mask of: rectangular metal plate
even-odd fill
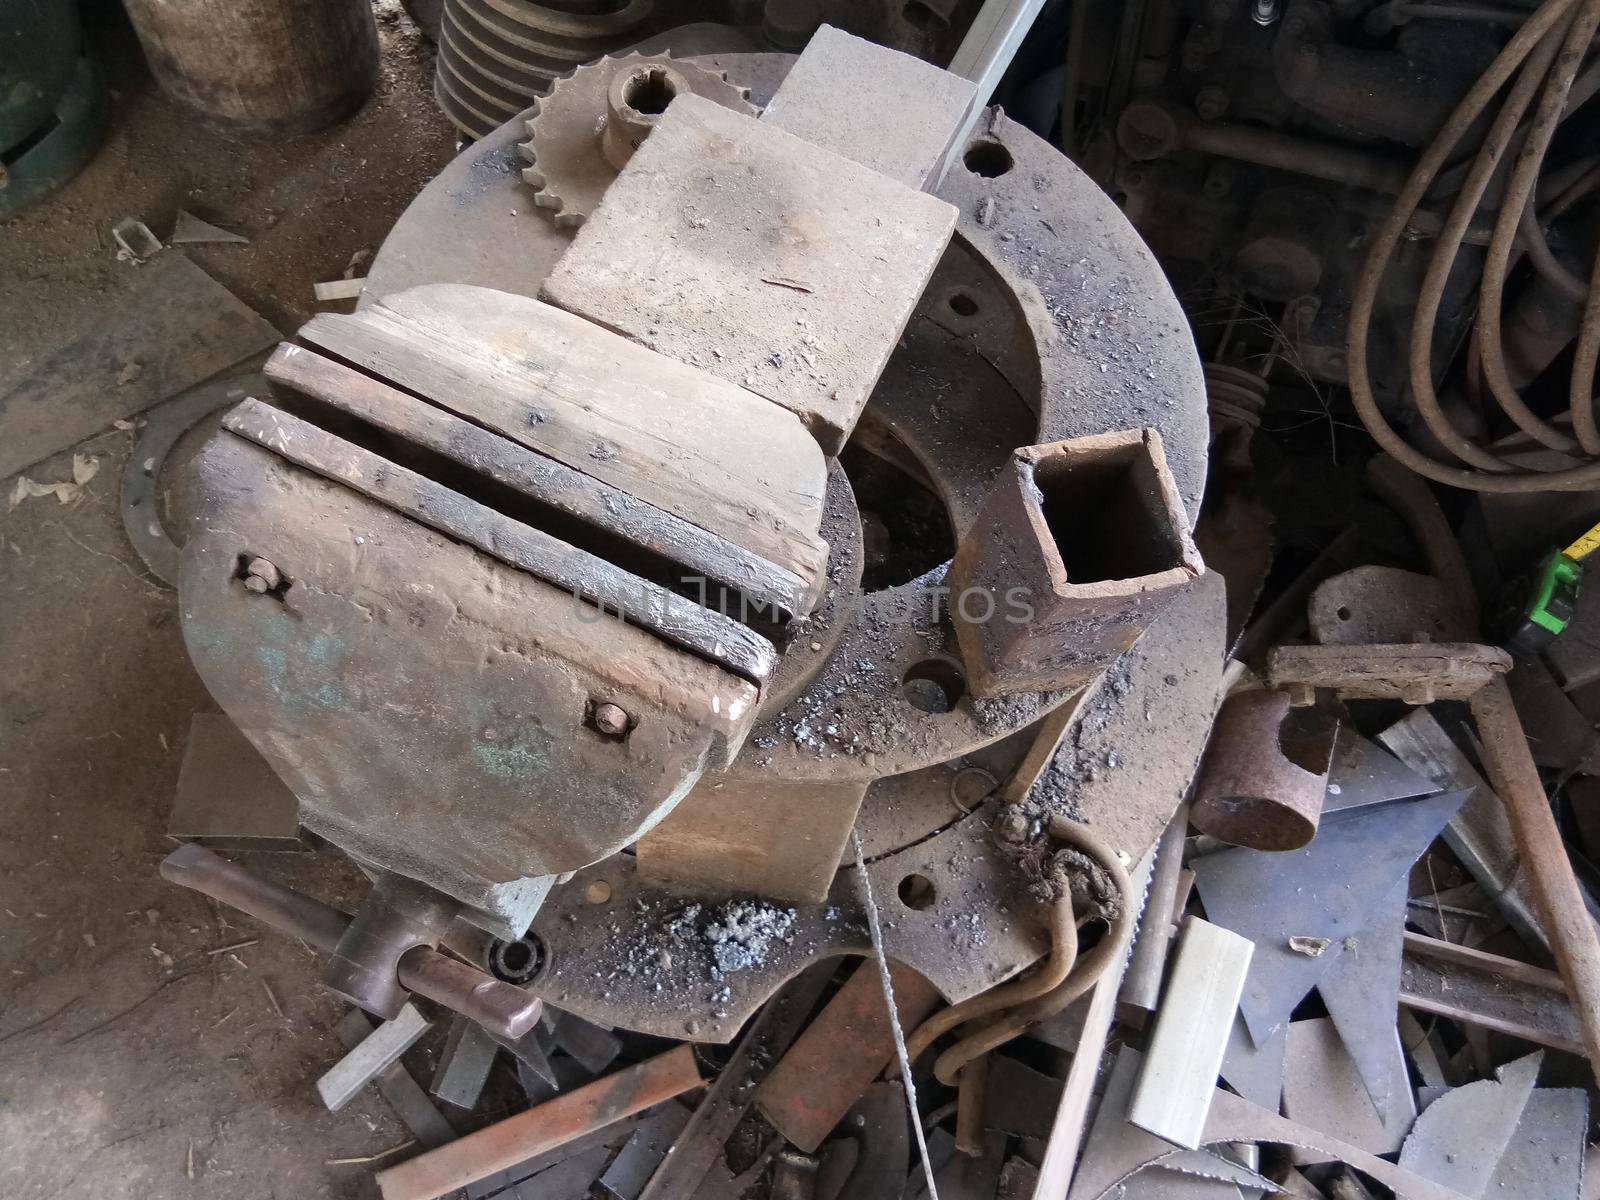
[[[770,125],[690,94],[678,97],[608,191],[543,286],[546,300],[796,412],[829,454],[836,454],[850,433],[952,234],[955,208]]]

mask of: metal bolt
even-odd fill
[[[594,723],[598,731],[610,737],[620,737],[627,733],[631,722],[629,715],[624,709],[613,703],[607,702],[595,706],[593,717]]]
[[[264,594],[277,588],[283,580],[281,574],[274,564],[263,558],[254,558],[247,564],[244,585],[247,590],[255,594]]]
[[[993,825],[993,831],[996,837],[1004,842],[1017,843],[1027,839],[1030,827],[1029,819],[1019,808],[1012,806],[1002,811],[997,817]]]
[[[1227,111],[1230,99],[1228,90],[1220,84],[1212,83],[1201,87],[1194,100],[1196,113],[1204,120],[1213,121],[1220,119]]]

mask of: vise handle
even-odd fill
[[[186,843],[172,852],[161,864],[160,874],[170,882],[195,890],[326,952],[333,952],[351,921],[350,915],[308,896],[263,879],[200,846]],[[492,1034],[516,1041],[530,1031],[541,1016],[543,1001],[520,988],[426,946],[414,946],[399,959],[398,979],[401,986],[466,1016]]]

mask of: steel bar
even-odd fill
[[[420,1145],[429,1150],[456,1139],[456,1133],[403,1064],[396,1062],[380,1073],[374,1081],[383,1097]],[[374,1025],[370,1017],[359,1009],[352,1009],[336,1028],[337,1035],[347,1050],[353,1050],[372,1034]]]
[[[376,1180],[385,1200],[432,1200],[688,1091],[703,1082],[691,1046],[682,1046],[624,1069],[432,1151],[377,1173]]]
[[[320,950],[331,953],[343,935],[351,917],[336,908],[263,879],[195,844],[176,848],[161,864],[162,878],[208,895]],[[428,947],[417,946],[400,958],[398,977],[402,987],[466,1015],[490,1031],[514,1040],[532,1029],[542,1010],[542,1002],[532,995]]]
[[[1580,1029],[1560,974],[1470,948],[1407,932],[1399,1001],[1403,1006],[1577,1054],[1584,1053]]]
[[[815,1152],[896,1053],[880,980],[874,963],[864,960],[757,1088],[755,1103],[776,1129],[804,1151]],[[911,1029],[920,1024],[940,1001],[938,991],[917,972],[898,963],[890,964],[891,981],[902,1028]]]
[[[735,1052],[696,1109],[678,1142],[642,1192],[640,1200],[689,1200],[700,1195],[700,1188],[727,1140],[750,1107],[758,1084],[799,1032],[834,971],[836,965],[830,961],[810,967],[767,1004],[751,1024]]]
[[[1043,6],[1043,0],[987,0],[976,16],[947,68],[950,74],[972,81],[975,90],[941,160],[931,173],[928,183],[931,191],[939,186],[955,158],[962,153],[983,109]]]
[[[339,1111],[362,1089],[397,1061],[432,1025],[412,1006],[407,1004],[395,1019],[383,1023],[317,1081],[317,1091],[329,1111]]]

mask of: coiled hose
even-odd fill
[[[1580,323],[1571,382],[1571,435],[1531,411],[1511,384],[1503,353],[1500,326],[1503,292],[1519,230],[1524,233],[1534,264],[1543,271],[1564,271],[1549,253],[1538,225],[1535,197],[1546,152],[1558,125],[1574,109],[1574,81],[1600,22],[1600,0],[1547,0],[1527,18],[1451,115],[1419,161],[1375,235],[1355,284],[1347,335],[1351,397],[1363,423],[1384,450],[1412,471],[1443,484],[1487,492],[1579,490],[1600,485],[1600,461],[1552,471],[1526,470],[1471,441],[1452,425],[1438,400],[1431,374],[1433,331],[1448,277],[1475,213],[1507,152],[1516,151],[1485,258],[1475,337],[1484,382],[1504,413],[1530,437],[1552,450],[1600,456],[1600,434],[1594,411],[1595,363],[1600,350],[1600,256]],[[1408,444],[1388,422],[1376,402],[1367,361],[1367,345],[1378,292],[1391,260],[1415,212],[1459,142],[1513,76],[1511,86],[1439,234],[1419,294],[1412,328],[1410,366],[1412,395],[1422,419],[1437,440],[1466,467],[1432,458]]]

